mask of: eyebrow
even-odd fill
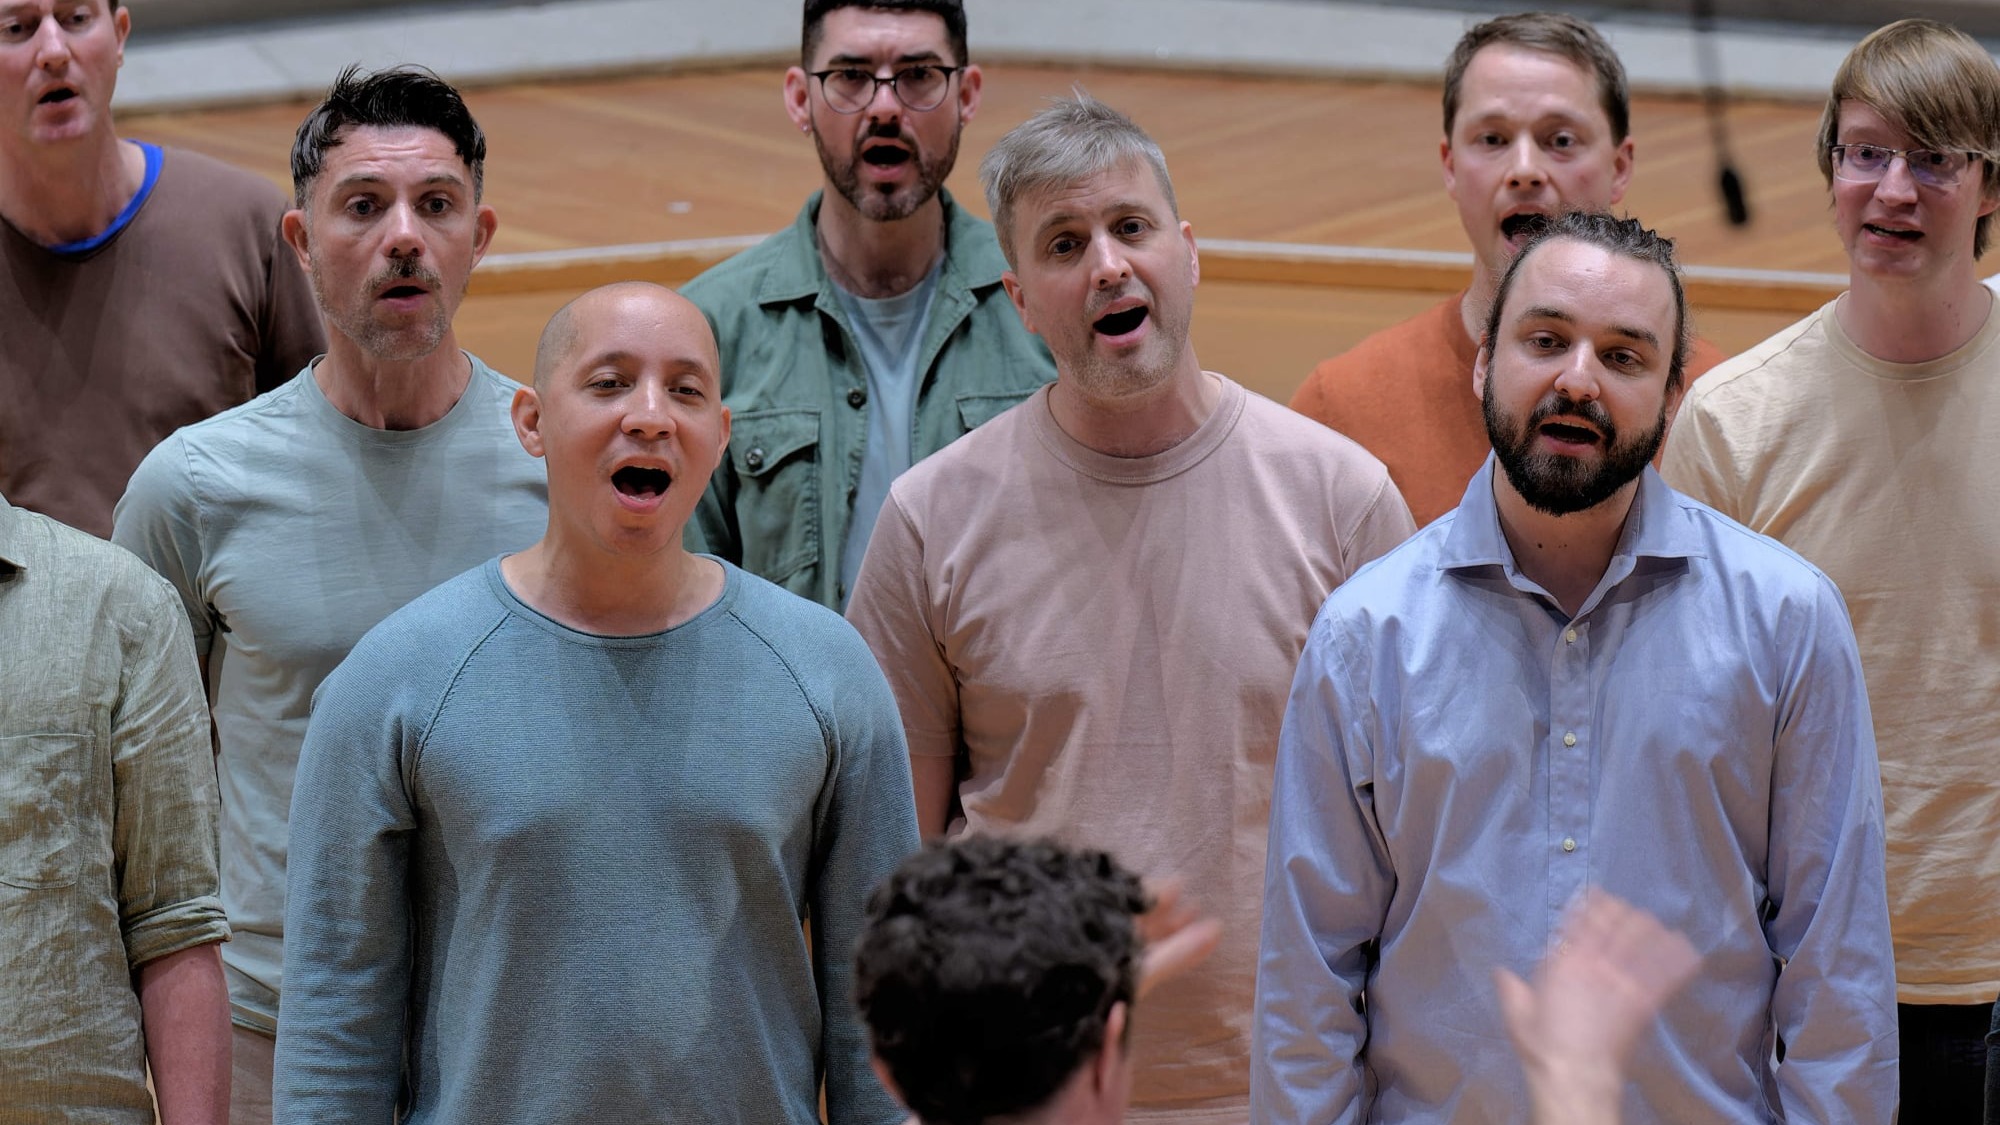
[[[357,173],[342,178],[334,184],[335,190],[362,184],[384,184],[389,181],[384,177],[373,173]],[[466,180],[454,174],[438,173],[425,178],[420,182],[424,186],[438,186],[442,185],[464,187]]]
[[[935,64],[943,61],[943,56],[935,50],[926,50],[907,52],[897,57],[894,61],[898,64]],[[837,54],[828,60],[828,67],[833,68],[865,68],[875,65],[873,59],[853,54]]]
[[[1614,324],[1609,327],[1609,334],[1645,344],[1655,349],[1660,347],[1660,338],[1648,329],[1633,326]],[[1577,324],[1576,318],[1564,310],[1548,306],[1536,306],[1526,309],[1518,319],[1522,322],[1534,320],[1552,320],[1567,324]]]

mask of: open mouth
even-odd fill
[[[1524,212],[1504,217],[1500,222],[1500,229],[1504,237],[1511,241],[1519,241],[1540,232],[1548,222],[1548,216],[1537,212]]]
[[[1093,327],[1101,335],[1112,337],[1120,337],[1137,330],[1146,320],[1150,313],[1146,306],[1142,305],[1107,314],[1094,322]]]
[[[638,498],[652,498],[662,495],[671,483],[671,476],[665,470],[635,466],[628,466],[615,471],[612,476],[614,487],[623,495]]]
[[[1864,224],[1864,229],[1872,233],[1885,237],[1912,242],[1922,237],[1922,231],[1908,229],[1888,228],[1873,224]]]
[[[38,104],[48,105],[66,102],[77,96],[75,91],[67,87],[54,89],[41,96],[38,100]]]
[[[1558,441],[1570,444],[1596,444],[1601,438],[1594,430],[1585,427],[1559,422],[1547,422],[1540,427],[1540,432]]]
[[[385,299],[405,299],[423,296],[428,294],[428,290],[414,285],[397,285],[386,290],[380,295]]]
[[[884,167],[895,167],[908,162],[912,155],[908,149],[895,145],[876,145],[864,149],[861,155],[862,160],[872,165]]]

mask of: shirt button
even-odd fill
[[[1572,731],[1563,735],[1563,742],[1566,747],[1574,747],[1577,743],[1577,737]]]
[[[854,388],[849,391],[846,397],[846,401],[851,407],[859,409],[867,403],[867,394],[865,390],[860,388]]]
[[[1578,636],[1577,631],[1573,628],[1569,628],[1564,634],[1564,639],[1566,643],[1574,644]]]
[[[1564,852],[1569,853],[1573,852],[1577,849],[1577,844],[1573,837],[1566,837],[1562,842],[1561,847]]]
[[[760,447],[754,447],[745,454],[745,464],[753,472],[762,468],[765,460],[765,451]]]

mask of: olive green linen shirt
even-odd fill
[[[154,1120],[134,970],[150,960],[229,936],[218,892],[217,788],[205,705],[192,643],[175,593],[129,552],[0,499],[0,794],[0,1125],[150,1125]]]
[[[688,548],[715,554],[795,593],[839,611],[847,595],[840,582],[840,561],[865,455],[868,392],[865,359],[816,244],[816,218],[822,195],[815,192],[791,227],[703,273],[681,289],[707,316],[719,344],[725,403],[734,415],[728,455],[717,470],[685,534]],[[946,226],[946,253],[920,349],[918,386],[911,450],[918,461],[1017,403],[1056,377],[1047,346],[1024,328],[1000,281],[1007,267],[990,224],[958,208],[948,192],[940,190]]]

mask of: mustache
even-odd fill
[[[1588,422],[1603,434],[1607,441],[1615,436],[1615,428],[1607,410],[1596,400],[1577,402],[1560,392],[1551,392],[1536,405],[1527,422],[1527,428],[1531,431],[1549,420],[1558,416],[1580,418]]]
[[[442,289],[442,281],[439,275],[423,266],[418,258],[399,258],[393,260],[391,265],[370,278],[368,284],[370,292],[375,292],[394,282],[413,280],[421,281],[434,292]]]

